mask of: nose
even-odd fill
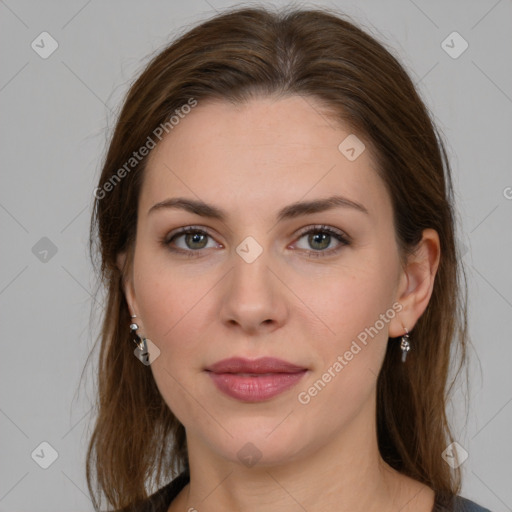
[[[271,269],[272,264],[268,255],[268,251],[264,251],[253,261],[244,258],[235,252],[233,256],[233,267],[225,278],[220,315],[222,322],[231,329],[236,328],[247,334],[268,333],[280,328],[285,322],[288,314],[288,310],[286,302],[286,288],[275,270]]]

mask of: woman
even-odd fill
[[[339,14],[326,10],[291,10],[274,12],[259,7],[227,11],[185,33],[151,61],[129,91],[115,129],[95,195],[90,247],[98,243],[102,276],[107,290],[98,379],[98,414],[87,457],[87,478],[91,494],[102,492],[114,509],[167,511],[272,510],[402,511],[486,510],[459,496],[463,449],[451,435],[446,415],[450,350],[457,348],[464,363],[466,343],[465,283],[455,242],[451,176],[445,150],[427,110],[402,66],[381,44]],[[148,485],[161,488],[148,497]]]

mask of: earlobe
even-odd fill
[[[424,230],[422,239],[413,254],[408,257],[408,261],[402,275],[398,300],[403,308],[395,323],[390,326],[389,336],[394,337],[401,336],[404,332],[404,328],[411,331],[418,320],[426,309],[431,297],[440,260],[440,246],[439,237],[436,231],[430,228]]]

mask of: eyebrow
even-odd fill
[[[283,208],[278,212],[276,217],[278,222],[320,212],[322,212],[339,207],[354,209],[363,213],[368,214],[368,210],[361,204],[339,195],[335,195],[327,198],[293,203]],[[180,197],[163,200],[153,205],[148,211],[148,215],[153,212],[166,209],[181,209],[200,216],[225,222],[227,218],[227,213],[223,210],[215,206],[206,203],[202,201]]]

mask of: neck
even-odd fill
[[[329,439],[320,439],[317,446],[313,446],[279,464],[266,464],[263,459],[252,467],[246,467],[238,461],[229,461],[213,452],[199,439],[186,433],[189,452],[190,483],[176,500],[177,510],[195,509],[201,512],[217,512],[223,510],[241,510],[249,512],[263,510],[270,512],[303,508],[309,512],[332,510],[351,512],[428,511],[432,509],[433,493],[425,486],[400,474],[383,461],[378,450],[375,422],[364,421],[368,416],[361,413],[342,433],[338,432]]]

